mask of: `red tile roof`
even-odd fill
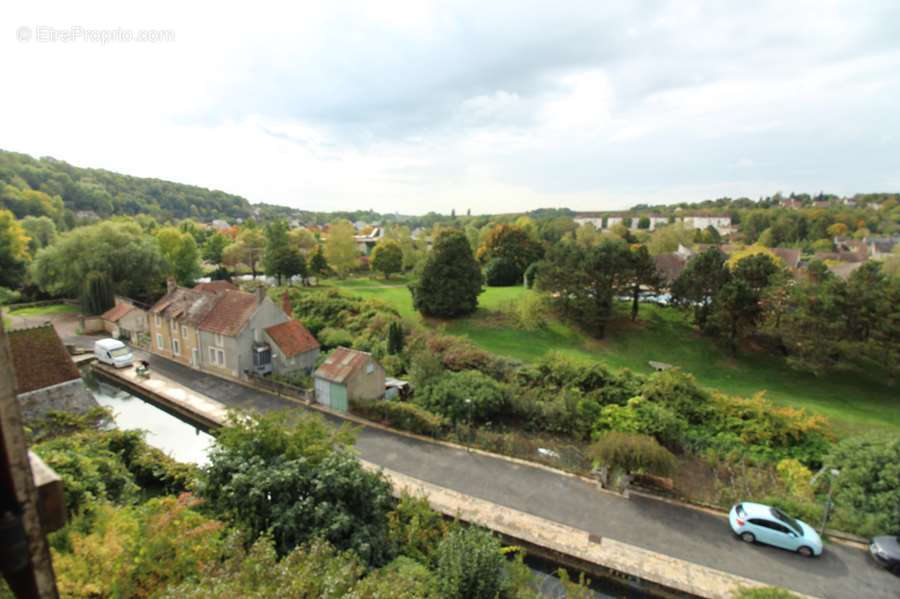
[[[200,283],[194,286],[194,289],[205,291],[210,291],[216,293],[220,293],[226,291],[236,291],[240,289],[230,281],[222,280],[217,280],[205,283]]]
[[[239,291],[227,291],[215,295],[217,301],[198,328],[227,336],[235,336],[246,324],[257,307],[258,298],[256,294]]]
[[[215,306],[220,295],[205,291],[178,287],[156,302],[149,312],[168,319],[174,319],[178,322],[192,326],[199,326]]]
[[[343,347],[338,347],[333,351],[322,365],[315,371],[314,376],[322,378],[337,383],[344,383],[351,374],[361,367],[371,358],[371,354]]]
[[[21,394],[80,378],[80,374],[53,326],[48,324],[36,327],[9,331],[8,336],[17,393]]]
[[[101,316],[101,319],[112,322],[116,322],[134,309],[136,308],[128,303],[120,302]]]
[[[285,357],[289,358],[320,347],[319,343],[316,339],[299,321],[294,320],[290,320],[267,328],[266,327],[265,332],[279,348]]]

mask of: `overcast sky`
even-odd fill
[[[229,9],[218,3],[115,2],[86,8],[75,2],[4,2],[0,12],[0,65],[4,83],[0,99],[0,148],[62,159],[74,164],[200,185],[242,195],[250,200],[324,211],[362,209],[413,214],[429,211],[491,213],[566,206],[577,210],[617,209],[640,203],[695,201],[727,195],[757,197],[780,191],[851,193],[900,190],[900,1],[837,2],[784,0],[773,2],[526,2],[311,2],[293,9],[254,0]],[[164,30],[160,42],[121,39],[148,30]]]

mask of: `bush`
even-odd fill
[[[588,449],[588,455],[611,468],[619,468],[627,472],[641,472],[665,476],[675,471],[676,461],[673,455],[663,447],[652,437],[642,434],[618,432],[613,431],[600,436]]]
[[[502,384],[478,371],[471,370],[445,375],[432,384],[417,392],[416,401],[431,411],[441,414],[454,422],[466,422],[470,424],[494,420],[501,416],[508,404],[508,392]]]
[[[12,290],[8,288],[0,286],[0,305],[6,305],[14,303],[21,301],[21,294],[17,291]]]
[[[532,331],[547,327],[547,322],[548,308],[544,296],[538,293],[528,293],[521,298],[515,301],[511,301],[503,308],[503,312],[510,316],[514,321],[516,328],[523,330]]]
[[[522,273],[517,264],[511,260],[501,257],[490,260],[485,267],[485,279],[487,284],[491,286],[507,286],[518,285],[521,281],[522,277]]]
[[[648,401],[639,396],[629,400],[625,406],[613,404],[602,407],[600,413],[594,424],[595,434],[602,435],[606,431],[611,431],[629,433],[638,433],[652,436],[665,447],[677,451],[681,449],[687,427],[687,423],[679,416],[664,405]]]
[[[505,567],[505,560],[500,542],[488,531],[475,527],[460,527],[448,534],[440,543],[437,550],[437,576],[439,589],[442,597],[449,599],[494,599],[500,594]]]
[[[340,346],[349,347],[353,346],[354,337],[351,333],[345,330],[337,328],[328,327],[321,330],[318,335],[318,339],[323,349],[328,350],[333,349]]]
[[[792,593],[782,588],[772,587],[759,587],[755,588],[741,587],[735,594],[735,599],[799,599],[799,596]]]
[[[442,417],[414,404],[405,402],[388,400],[370,400],[350,399],[350,405],[351,411],[364,417],[398,429],[429,436],[437,436],[446,427],[446,422]]]
[[[449,530],[449,525],[442,515],[432,509],[424,496],[416,497],[403,494],[394,510],[388,514],[390,536],[400,555],[405,556],[432,567],[436,565],[436,549]]]

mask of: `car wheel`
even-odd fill
[[[812,557],[813,555],[813,550],[810,548],[806,546],[802,546],[797,549],[797,552],[801,555],[805,557]]]
[[[740,537],[744,542],[749,543],[754,543],[755,541],[755,537],[752,533],[748,532],[743,532],[745,533],[741,533]]]
[[[900,576],[900,563],[895,563],[890,569],[891,572],[896,575]]]

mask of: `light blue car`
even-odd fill
[[[785,514],[777,508],[757,503],[744,502],[734,505],[729,514],[729,522],[733,531],[745,542],[752,543],[757,541],[799,553],[807,557],[820,556],[823,550],[823,545],[819,534],[807,524]]]

